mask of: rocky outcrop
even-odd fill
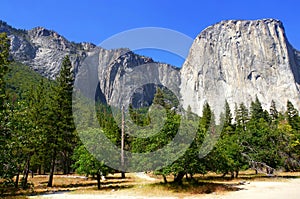
[[[122,49],[108,50],[97,48],[93,53],[89,54],[83,62],[81,63],[76,83],[79,89],[84,92],[84,94],[90,98],[94,98],[95,92],[100,99],[113,106],[119,107],[123,105],[127,107],[130,103],[134,105],[134,107],[139,107],[151,104],[156,90],[157,86],[163,86],[168,88],[175,95],[180,98],[179,92],[180,76],[179,69],[167,64],[158,63],[147,57],[138,55],[127,49]],[[98,88],[95,87],[98,81]]]
[[[300,51],[294,50],[295,57],[295,61],[299,68],[300,68]]]
[[[213,107],[216,115],[223,111],[223,104],[226,99],[233,110],[235,103],[240,104],[242,102],[249,106],[251,101],[257,96],[262,103],[263,108],[268,110],[272,99],[275,100],[278,110],[284,110],[288,99],[299,109],[300,107],[300,95],[299,90],[300,78],[299,53],[288,43],[282,23],[274,19],[264,19],[251,21],[233,20],[223,21],[207,28],[200,33],[194,41],[189,54],[181,70],[181,87],[182,103],[185,108],[190,105],[194,112],[201,114],[203,105],[206,101]]]
[[[90,43],[81,43],[77,44],[73,42],[70,42],[62,36],[57,33],[53,31],[48,30],[42,27],[38,27],[28,31],[16,29],[8,25],[4,22],[0,21],[0,32],[6,32],[11,42],[11,54],[14,60],[22,63],[29,66],[44,76],[54,79],[58,74],[60,69],[60,65],[64,56],[69,55],[71,59],[76,71],[78,66],[82,59],[86,58],[86,52],[93,50],[96,46]]]

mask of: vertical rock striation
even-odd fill
[[[189,104],[194,112],[201,114],[203,105],[206,101],[213,107],[217,117],[223,110],[223,104],[226,99],[233,110],[235,103],[239,104],[243,102],[249,107],[251,101],[257,96],[262,103],[263,108],[268,110],[272,99],[275,101],[279,110],[285,110],[287,100],[291,100],[297,108],[300,108],[300,95],[299,91],[300,77],[299,53],[291,46],[287,40],[283,26],[280,21],[273,19],[264,19],[251,21],[241,20],[233,20],[223,21],[207,28],[200,33],[194,41],[189,54],[181,70],[181,88],[182,102],[185,109]]]

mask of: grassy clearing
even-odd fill
[[[51,193],[63,191],[79,194],[102,194],[111,195],[118,194],[132,196],[160,196],[164,195],[168,196],[183,197],[200,194],[221,193],[240,190],[236,187],[242,182],[249,181],[285,181],[290,178],[300,178],[300,172],[278,172],[275,177],[271,177],[261,174],[256,175],[254,171],[249,170],[240,173],[239,178],[235,179],[232,179],[228,176],[223,177],[219,174],[211,173],[204,175],[198,175],[194,176],[195,181],[190,181],[184,180],[182,185],[171,183],[164,184],[161,176],[156,176],[152,174],[148,174],[151,178],[155,178],[157,180],[146,180],[130,173],[126,175],[126,179],[121,179],[119,174],[109,175],[105,181],[102,181],[101,190],[98,190],[96,180],[76,175],[55,175],[54,180],[54,185],[51,189],[47,187],[48,176],[44,175],[38,175],[33,178],[29,177],[29,182],[34,186],[26,190],[18,190],[12,189],[7,191],[3,197],[10,198],[15,198],[22,199],[29,195],[38,195],[47,193]],[[172,182],[172,176],[167,176],[168,181]]]

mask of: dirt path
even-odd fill
[[[136,175],[134,176],[140,177],[138,178],[144,179],[150,181],[154,181],[158,180],[149,176],[143,172],[139,172],[134,174]]]
[[[219,195],[217,194],[210,194],[203,197],[201,198],[206,199],[286,199],[284,198],[291,199],[299,199],[300,197],[300,179],[292,179],[287,181],[279,182],[257,182],[255,181],[248,184],[237,186],[243,190],[233,192],[229,192],[224,194]],[[194,197],[189,198],[191,199]]]
[[[203,195],[198,195],[186,197],[186,199],[238,199],[281,199],[285,198],[292,199],[300,199],[300,179],[293,179],[280,182],[266,182],[268,181],[260,182],[255,181],[248,184],[237,186],[242,189],[239,191],[217,194],[215,193]],[[38,196],[28,197],[31,198],[42,198],[72,199],[74,198],[79,199],[114,199],[112,198],[124,199],[177,199],[177,197],[167,196],[158,197],[140,196],[126,196],[121,194],[123,193],[113,192],[115,193],[101,194],[84,194],[64,193],[60,193]]]
[[[38,196],[33,196],[28,198],[45,199],[179,199],[176,197],[158,197],[140,196],[127,196],[116,194],[81,194],[63,193],[57,193],[53,194]]]

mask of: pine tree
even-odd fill
[[[286,113],[289,124],[291,125],[293,129],[298,130],[300,130],[300,122],[299,113],[297,109],[296,109],[292,103],[293,102],[288,101],[287,104],[287,109]]]
[[[49,128],[49,123],[48,119],[49,119],[48,115],[50,111],[50,98],[49,95],[53,94],[49,92],[50,84],[43,79],[41,79],[38,85],[32,86],[30,90],[27,98],[28,108],[28,112],[27,114],[31,121],[33,128],[32,132],[34,135],[36,141],[36,145],[35,152],[32,158],[32,166],[38,167],[39,175],[43,169],[43,172],[47,166],[50,162],[49,161],[49,152],[47,148],[44,144],[46,141],[47,143],[46,136],[52,132],[52,128]]]
[[[200,120],[200,128],[204,130],[205,131],[209,130],[210,125],[213,117],[213,113],[212,112],[209,104],[207,103],[205,103],[203,107],[202,116]]]
[[[223,128],[231,127],[232,126],[232,122],[233,118],[231,112],[230,107],[226,99],[225,104],[225,108],[224,123]]]
[[[0,162],[0,177],[6,178],[11,178],[12,176],[11,175],[7,175],[9,171],[10,167],[10,159],[8,150],[7,145],[10,139],[10,132],[7,126],[8,122],[9,124],[8,118],[9,120],[8,115],[9,107],[7,103],[8,95],[7,97],[6,88],[6,83],[4,77],[8,72],[9,58],[9,49],[10,45],[9,40],[7,37],[6,33],[0,33],[0,149],[1,153]]]
[[[245,103],[241,103],[239,107],[236,111],[236,117],[235,122],[236,120],[237,126],[238,128],[242,128],[244,131],[246,127],[246,124],[249,120],[249,115],[247,107],[243,104]]]
[[[160,105],[164,107],[166,106],[166,104],[164,98],[164,94],[162,90],[158,87],[156,91],[156,93],[153,100],[153,104]]]
[[[270,110],[270,114],[271,118],[273,121],[277,120],[279,116],[279,112],[277,111],[276,104],[274,100],[272,100],[271,103]]]
[[[76,143],[75,128],[72,112],[72,96],[74,80],[74,75],[72,71],[72,66],[68,55],[63,60],[60,73],[56,81],[56,84],[53,88],[54,93],[53,94],[51,105],[51,109],[49,113],[51,126],[52,126],[52,131],[47,139],[50,144],[51,152],[51,165],[49,179],[47,187],[52,187],[55,164],[58,154],[62,158],[60,159],[63,165],[64,173],[68,173],[71,165],[71,156]]]
[[[7,37],[6,33],[0,33],[0,109],[1,113],[5,108],[4,107],[4,103],[7,97],[6,96],[6,91],[5,93],[6,88],[6,84],[4,78],[4,76],[8,73],[9,69],[8,66],[10,62],[9,61],[9,49],[10,45],[9,40]]]
[[[251,114],[251,119],[255,119],[257,120],[261,118],[265,118],[264,111],[262,108],[262,107],[261,103],[257,97],[256,96],[255,102],[251,102],[251,108],[250,106]]]
[[[4,78],[6,74],[7,74],[9,70],[8,66],[9,64],[9,59],[8,61],[9,55],[9,39],[8,39],[6,34],[4,33],[0,33],[0,115],[1,119],[0,128],[1,134],[4,133],[5,129],[5,123],[3,123],[5,120],[5,112],[7,108],[6,103],[5,105],[7,98],[6,87],[6,83]],[[4,138],[4,134],[2,135],[0,139]],[[0,144],[2,144],[2,140],[0,140]]]

